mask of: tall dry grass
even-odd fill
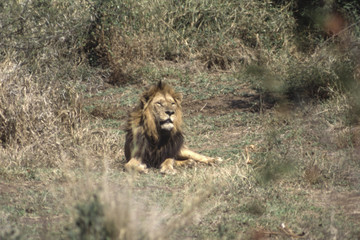
[[[73,216],[72,223],[67,233],[70,239],[171,239],[184,236],[184,230],[188,231],[218,210],[223,204],[240,191],[244,191],[252,185],[253,181],[245,177],[247,171],[242,168],[216,168],[196,171],[191,175],[184,173],[177,177],[177,181],[188,183],[181,188],[156,185],[157,179],[153,182],[146,182],[147,187],[138,186],[139,182],[139,176],[128,175],[119,182],[113,182],[111,178],[112,171],[107,167],[99,179],[89,171],[84,182],[78,180],[67,196],[67,201],[77,203]]]
[[[82,119],[81,114],[81,103],[79,95],[74,90],[74,86],[70,83],[63,85],[55,81],[39,81],[37,75],[33,75],[21,68],[22,67],[9,57],[0,63],[1,73],[0,107],[1,125],[0,132],[2,146],[1,150],[2,154],[1,166],[25,166],[29,167],[48,166],[56,166],[60,159],[59,152],[59,148],[69,141],[65,139],[73,139],[76,131],[80,128]]]
[[[113,74],[112,82],[123,83],[132,79],[128,76],[142,77],[138,69],[150,62],[167,60],[175,62],[190,61],[197,63],[199,69],[221,71],[233,69],[251,63],[268,61],[271,53],[285,46],[289,48],[293,39],[294,20],[291,14],[289,5],[283,5],[275,6],[268,3],[262,3],[255,1],[186,1],[174,2],[122,1],[100,2],[94,1],[93,5],[98,17],[94,24],[93,32],[95,36],[93,40],[96,46],[92,51],[101,63],[111,67]]]

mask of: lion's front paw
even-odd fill
[[[167,174],[172,175],[176,174],[177,171],[174,168],[175,160],[173,158],[169,158],[167,159],[161,164],[160,168],[160,172],[163,174]]]
[[[191,168],[192,167],[196,165],[196,161],[195,161],[192,159],[188,159],[186,165],[187,166]]]
[[[148,170],[146,165],[144,164],[140,164],[137,169],[137,171],[141,173],[146,173],[144,174],[148,173]]]
[[[185,160],[176,160],[174,163],[175,166],[178,167],[194,167],[192,166],[196,165],[196,161],[192,159],[189,159]]]
[[[160,173],[168,175],[175,175],[177,173],[176,169],[173,168],[173,166],[162,166],[160,170]]]
[[[144,164],[138,163],[140,164],[135,164],[132,162],[127,162],[129,163],[125,164],[125,170],[128,172],[133,172],[142,173],[146,173],[144,174],[148,173],[148,170],[146,165]]]

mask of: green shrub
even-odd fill
[[[357,55],[349,56],[348,54],[342,55],[338,53],[332,54],[331,51],[326,51],[327,56],[326,59],[319,57],[314,57],[305,62],[300,62],[296,61],[289,65],[287,72],[287,78],[284,85],[284,92],[289,98],[294,100],[315,99],[326,99],[330,97],[333,92],[348,92],[353,91],[356,86],[357,79],[354,73],[356,69],[356,63],[354,59]]]
[[[110,222],[107,221],[105,216],[104,207],[100,202],[97,195],[93,195],[88,201],[82,204],[77,205],[76,210],[77,208],[78,213],[76,221],[76,225],[77,227],[76,231],[69,231],[68,234],[70,239],[93,240],[100,240],[117,239],[115,229]]]
[[[259,49],[278,49],[288,42],[292,35],[294,21],[288,7],[280,5],[276,6],[269,3],[263,3],[256,1],[221,1],[217,0],[207,1],[176,1],[158,2],[138,1],[91,1],[95,14],[91,33],[93,38],[87,46],[89,52],[95,51],[94,55],[105,65],[110,66],[114,72],[128,73],[132,74],[144,61],[165,60],[175,61],[198,60],[208,69],[227,69],[257,60],[260,53]]]
[[[84,40],[84,32],[87,28],[90,17],[90,13],[87,5],[79,1],[46,1],[42,0],[24,1],[9,0],[0,5],[0,17],[2,20],[0,27],[0,34],[1,38],[0,49],[0,58],[4,57],[10,52],[17,51],[16,60],[24,65],[29,65],[29,69],[32,73],[39,72],[44,72],[47,68],[57,66],[66,61],[70,61],[74,64],[78,59],[78,51]]]

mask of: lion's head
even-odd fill
[[[181,102],[182,100],[182,94],[176,92],[168,85],[160,81],[156,86],[153,86],[142,94],[140,106],[142,113],[142,119],[144,126],[145,133],[157,141],[162,134],[181,132],[182,116]]]

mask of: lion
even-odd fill
[[[211,164],[222,161],[219,157],[216,159],[199,154],[190,150],[184,146],[184,136],[181,128],[182,122],[182,109],[181,105],[182,99],[182,94],[174,91],[174,89],[167,84],[161,81],[156,85],[152,86],[142,94],[139,105],[130,114],[126,128],[125,155],[126,161],[125,170],[132,172],[147,173],[149,167],[159,168],[161,173],[166,174],[175,174],[177,170],[173,167],[181,166],[192,165],[196,162]]]

